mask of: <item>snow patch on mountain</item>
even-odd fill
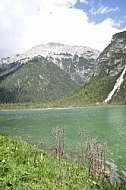
[[[64,58],[69,58],[74,55],[76,54],[80,56],[81,55],[86,58],[91,58],[95,59],[99,56],[100,52],[100,51],[84,46],[78,46],[74,45],[74,46],[59,44],[61,43],[48,43],[44,45],[43,44],[36,46],[27,51],[26,53],[22,54],[18,54],[14,56],[1,59],[0,64],[9,64],[15,62],[25,63],[33,58],[37,56],[42,56],[46,58],[51,58],[51,56],[56,64],[56,59],[58,58],[60,59],[66,57]]]

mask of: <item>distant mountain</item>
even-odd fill
[[[69,93],[72,92],[87,81],[88,81],[94,72],[95,61],[98,56],[100,52],[96,50],[87,47],[77,46],[70,46],[61,44],[53,43],[49,43],[45,45],[40,45],[35,47],[23,54],[5,58],[0,60],[0,102],[46,102],[56,100]]]
[[[126,31],[113,35],[111,42],[104,50],[99,56],[97,60],[96,61],[96,65],[94,74],[86,84],[80,88],[68,98],[69,100],[67,101],[75,102],[79,102],[83,104],[86,102],[93,102],[97,103],[102,102],[107,103],[112,102],[126,104]]]
[[[49,43],[45,45],[42,44],[35,47],[34,47],[25,53],[23,54],[18,54],[15,56],[5,58],[0,60],[0,65],[3,64],[7,64],[9,65],[14,63],[19,64],[19,65],[24,64],[33,59],[35,58],[33,57],[41,57],[41,56],[45,58],[50,62],[51,62],[55,63],[58,67],[65,71],[69,75],[71,79],[76,81],[77,82],[82,84],[88,80],[92,75],[94,71],[95,60],[96,60],[100,53],[100,51],[88,47],[78,46],[73,46],[65,45],[58,43]]]
[[[45,45],[40,45],[33,48],[24,54],[18,55],[11,57],[6,58],[1,60],[0,65],[0,102],[49,102],[59,99],[58,104],[59,106],[66,105],[84,105],[90,103],[97,103],[95,104],[112,102],[117,103],[126,104],[126,31],[124,31],[113,35],[111,42],[101,53],[98,51],[87,47],[77,46],[69,46],[61,44],[54,43],[50,43]]]

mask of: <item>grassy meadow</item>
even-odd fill
[[[82,162],[78,162],[60,157],[56,157],[54,153],[48,152],[42,148],[42,144],[40,143],[37,145],[32,145],[18,138],[14,139],[4,135],[0,135],[0,189],[3,190],[44,190],[75,190],[79,189],[84,190],[98,190],[96,189],[105,190],[121,190],[125,189],[124,184],[112,184],[110,183],[107,175],[102,176],[98,177],[96,176],[92,176],[89,170]]]

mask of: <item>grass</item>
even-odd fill
[[[84,190],[98,190],[96,189],[105,190],[122,190],[126,187],[118,185],[114,186],[115,185],[110,184],[107,178],[100,178],[102,179],[93,178],[90,174],[87,168],[80,162],[75,162],[71,160],[63,159],[58,159],[46,151],[41,148],[42,144],[41,143],[36,146],[34,146],[18,138],[14,139],[8,136],[0,135],[0,190],[46,190],[75,190],[79,189]]]

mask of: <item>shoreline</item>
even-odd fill
[[[43,107],[39,108],[39,106],[37,107],[31,106],[30,108],[28,107],[23,106],[23,104],[22,104],[19,106],[14,106],[15,104],[10,105],[12,104],[10,104],[6,106],[1,106],[3,104],[0,104],[0,107],[0,111],[7,110],[7,111],[11,110],[9,111],[14,110],[54,110],[58,109],[56,110],[60,109],[58,110],[63,109],[74,109],[78,108],[76,109],[86,108],[90,108],[99,107],[97,108],[102,107],[121,107],[119,106],[123,107],[121,106],[125,107],[126,105],[116,104],[102,104],[96,105],[98,104],[92,105],[88,104],[90,105],[75,106],[70,106],[66,107],[68,106],[62,107],[54,107],[56,106],[52,107]],[[3,108],[1,108],[1,107],[5,107]]]

